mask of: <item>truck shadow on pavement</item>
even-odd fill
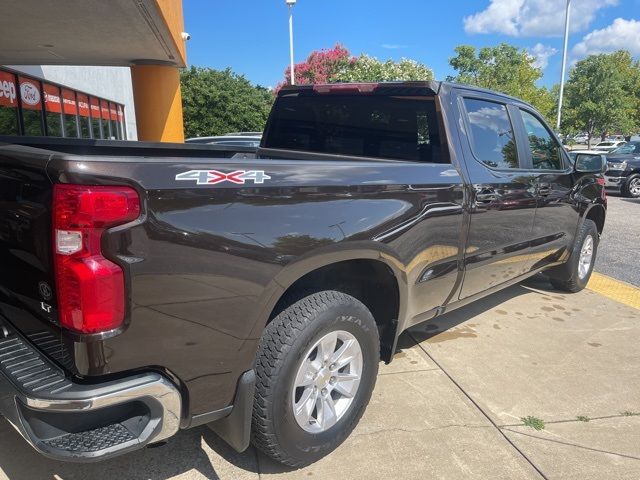
[[[438,339],[447,340],[452,340],[458,337],[475,337],[474,329],[470,328],[457,331],[451,330],[470,319],[495,308],[507,301],[536,290],[543,290],[550,293],[557,292],[545,277],[539,274],[518,284],[492,294],[486,297],[473,302],[465,306],[447,313],[430,321],[412,327],[409,331],[410,336],[418,343],[431,339],[439,335]],[[405,340],[404,345],[410,345]],[[399,341],[400,346],[403,343]]]
[[[180,432],[166,444],[153,448],[147,448],[113,459],[93,464],[82,464],[66,463],[50,460],[40,455],[25,442],[6,420],[0,418],[0,479],[47,479],[51,478],[93,480],[120,478],[130,480],[156,479],[161,480],[173,477],[219,479],[257,477],[259,473],[280,473],[294,470],[262,456],[259,461],[257,451],[252,447],[243,453],[236,452],[205,426]],[[415,341],[422,342],[438,335],[447,335],[449,330],[474,317],[497,307],[507,301],[538,289],[552,291],[550,284],[541,275],[528,280],[425,323],[417,325],[400,337],[396,354],[415,345]]]
[[[25,442],[6,420],[0,418],[0,479],[30,480],[60,478],[66,480],[70,479],[95,480],[117,478],[131,480],[180,478],[205,478],[213,480],[246,477],[248,472],[254,472],[257,478],[257,457],[253,447],[241,454],[236,452],[222,441],[206,426],[180,432],[166,444],[155,448],[147,448],[106,461],[90,464],[65,463],[48,459],[40,455]]]

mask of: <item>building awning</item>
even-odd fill
[[[51,64],[66,65],[113,65],[160,64],[184,67],[186,63],[184,43],[180,35],[183,25],[181,4],[179,0],[76,0],[54,1],[30,0],[5,0],[0,10],[0,64],[41,65]]]

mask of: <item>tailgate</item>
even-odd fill
[[[46,173],[46,166],[51,155],[49,151],[14,145],[0,145],[0,322],[8,321],[25,336],[51,357],[61,363],[65,364],[66,356],[63,352],[59,329],[55,327],[56,315],[56,304],[51,253],[52,244],[51,223],[52,185]]]

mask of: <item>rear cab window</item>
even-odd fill
[[[316,93],[313,89],[281,94],[276,101],[266,131],[262,147],[268,149],[297,151],[322,154],[436,163],[450,163],[444,132],[434,97],[429,95],[340,93]]]
[[[489,167],[499,169],[515,169],[520,168],[514,131],[507,108],[505,104],[483,99],[471,98],[463,98],[469,129],[469,137],[473,155],[482,163]]]

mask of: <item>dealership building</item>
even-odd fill
[[[125,67],[29,66],[0,66],[0,135],[48,136],[93,139],[137,140],[137,134],[134,103],[130,69]]]
[[[181,96],[178,69],[186,65],[182,2],[178,0],[117,0],[106,2],[99,0],[72,0],[65,2],[43,2],[39,0],[9,0],[0,18],[0,136],[44,136],[89,139],[163,141],[184,141]]]

